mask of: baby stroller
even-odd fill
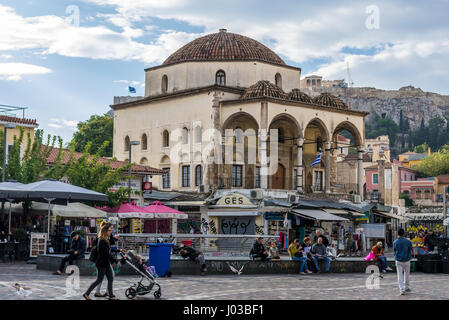
[[[125,291],[125,294],[128,299],[132,299],[138,295],[145,295],[153,291],[154,291],[153,295],[158,300],[161,296],[161,288],[159,284],[155,281],[155,277],[148,272],[145,268],[142,262],[133,253],[128,251],[126,254],[120,252],[121,257],[122,255],[122,260],[129,264],[141,277],[140,281],[134,284]],[[147,280],[148,284],[142,284]]]

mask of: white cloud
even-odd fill
[[[77,125],[79,121],[75,120],[67,120],[63,118],[52,118],[51,120],[50,118],[50,123],[47,125],[50,127],[58,129],[63,128],[67,128],[73,131],[75,131],[77,127]]]
[[[51,73],[53,71],[45,67],[28,64],[22,63],[0,63],[0,80],[4,80],[15,81],[21,80],[23,75],[34,75]]]

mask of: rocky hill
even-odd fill
[[[314,97],[318,95],[322,92],[329,92],[337,96],[347,103],[351,109],[371,112],[367,120],[368,122],[375,112],[382,117],[388,116],[399,124],[400,114],[401,109],[404,117],[409,119],[411,130],[417,129],[420,125],[423,117],[426,125],[430,119],[437,117],[449,118],[449,96],[430,92],[425,92],[418,88],[411,86],[407,86],[396,90],[384,90],[368,87],[340,88],[341,87],[325,88],[319,88],[313,90],[301,89],[306,93]]]

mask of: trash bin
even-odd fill
[[[426,273],[441,273],[442,271],[442,261],[440,260],[424,260],[423,263],[423,272]]]
[[[149,248],[149,257],[148,266],[154,266],[159,277],[163,277],[171,274],[169,273],[170,267],[170,259],[171,251],[173,244],[171,243],[146,243]]]
[[[443,260],[442,263],[442,273],[449,274],[449,261],[447,260]]]

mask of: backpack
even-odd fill
[[[98,239],[97,244],[93,246],[90,254],[89,260],[92,262],[96,262],[98,255],[98,251],[99,243],[100,239]]]

